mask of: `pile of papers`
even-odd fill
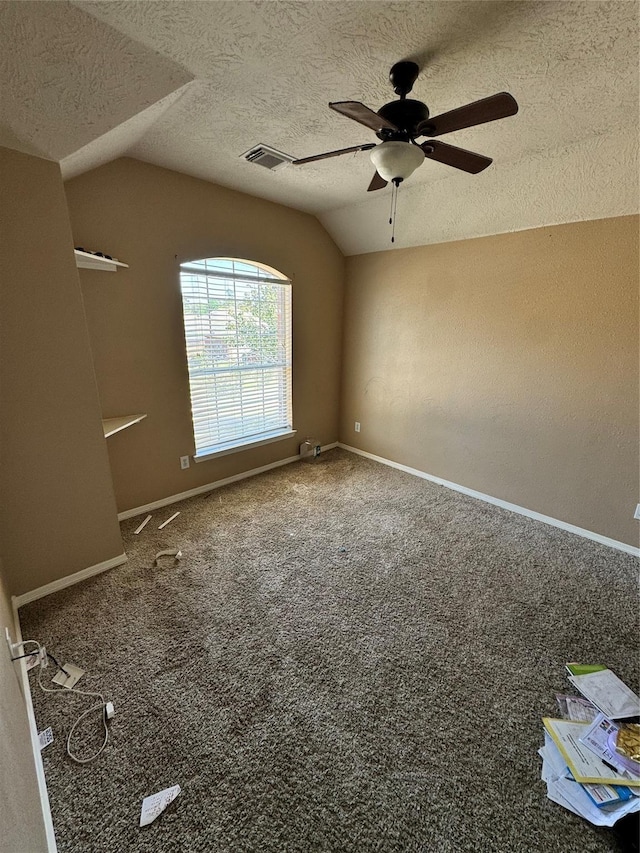
[[[586,666],[568,663],[569,680],[584,696],[556,696],[562,719],[544,718],[545,742],[539,753],[543,760],[541,778],[547,785],[547,795],[549,799],[598,826],[611,826],[628,814],[640,811],[640,764],[620,755],[615,748],[616,738],[621,722],[640,715],[640,699],[613,672],[602,666]]]

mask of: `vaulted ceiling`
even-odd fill
[[[375,110],[395,97],[388,81],[389,68],[397,60],[414,59],[422,69],[411,96],[426,102],[433,115],[503,90],[513,93],[521,108],[516,116],[451,134],[444,141],[494,157],[491,167],[474,176],[428,160],[400,187],[395,246],[419,245],[579,220],[621,215],[638,211],[638,10],[637,3],[559,0],[552,2],[421,0],[403,2],[332,0],[190,1],[6,2],[0,3],[0,143],[60,161],[65,177],[72,177],[124,154],[316,214],[346,254],[389,249],[389,189],[366,193],[374,169],[366,152],[272,172],[241,159],[240,154],[260,142],[296,157],[377,140],[373,132],[327,109],[328,101],[358,100]]]

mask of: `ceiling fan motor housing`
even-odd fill
[[[384,129],[378,132],[377,136],[382,139],[402,139],[407,137],[412,138],[418,135],[417,130],[418,125],[429,118],[429,111],[426,105],[419,101],[405,98],[387,103],[378,110],[378,114],[392,123],[403,132],[400,138],[397,133]]]

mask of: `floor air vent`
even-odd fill
[[[268,169],[273,171],[285,167],[291,163],[295,158],[292,157],[268,146],[259,144],[240,156],[249,162],[255,163]]]

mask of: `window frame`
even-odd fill
[[[189,398],[195,451],[192,458],[197,463],[290,438],[298,432],[293,428],[293,392],[292,369],[293,330],[292,313],[293,296],[291,280],[279,271],[261,262],[241,258],[219,257],[210,257],[183,261],[179,266],[179,277],[185,350],[189,380]],[[281,396],[284,388],[284,410],[286,414],[286,424],[273,429],[239,435],[215,444],[204,445],[196,430],[196,420],[203,415],[194,402],[194,377],[217,377],[223,374],[241,377],[252,372],[261,373],[263,385],[263,406],[256,417],[264,419],[273,414],[264,402],[265,373],[275,370],[276,382],[280,385],[278,392]],[[190,357],[192,326],[187,312],[189,295],[185,290],[183,275],[199,275],[205,277],[206,300],[209,304],[213,301],[209,293],[209,279],[233,281],[233,311],[226,310],[236,329],[236,365],[199,370],[197,374],[192,372]],[[284,360],[278,364],[273,364],[264,358],[262,331],[258,336],[262,357],[261,361],[247,365],[240,362],[239,351],[241,347],[237,329],[239,302],[236,289],[238,281],[242,284],[258,284],[277,285],[287,289],[278,294],[278,299],[284,298],[284,306],[280,309],[286,325],[282,335],[277,336],[277,345],[284,353]],[[211,396],[202,408],[213,408],[219,425],[220,412],[217,399],[214,407],[210,406]],[[242,411],[242,391],[237,394],[238,405]],[[247,265],[257,271],[257,276],[246,272]],[[236,271],[235,264],[243,265],[245,269]],[[231,302],[231,297],[227,294],[222,300]],[[229,274],[225,275],[227,264],[231,264]]]

